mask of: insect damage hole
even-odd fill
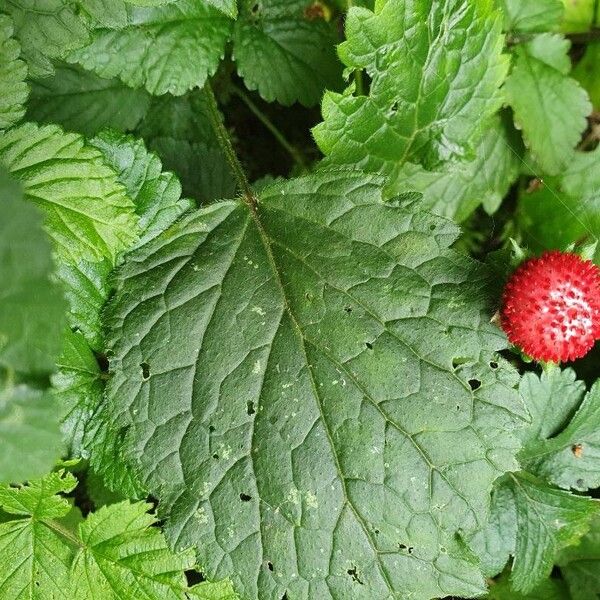
[[[477,379],[471,379],[467,381],[472,391],[475,391],[481,387],[481,381]]]
[[[248,502],[253,499],[252,498],[250,495],[244,493],[240,493],[239,497],[242,502]]]
[[[147,380],[149,379],[151,374],[150,369],[150,364],[146,362],[142,362],[140,365],[142,372],[142,376],[143,380]]]
[[[272,562],[271,561],[267,561],[267,567],[272,573],[274,570],[274,566]]]
[[[347,573],[350,575],[353,581],[360,584],[360,585],[364,585],[364,582],[361,580],[356,566],[352,566],[352,568],[348,569]]]
[[[583,454],[583,445],[579,443],[577,444],[572,445],[571,450],[573,454],[576,458],[580,458]]]
[[[256,411],[254,406],[254,402],[252,401],[248,401],[247,404],[247,413],[250,417],[250,415],[254,415]]]
[[[365,342],[365,346],[370,350],[374,349],[373,348],[373,344],[370,342]]]

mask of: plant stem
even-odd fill
[[[249,109],[271,133],[279,143],[288,153],[297,165],[304,170],[307,170],[307,164],[299,150],[289,142],[272,121],[259,108],[245,91],[232,84],[231,88],[234,94],[238,96],[246,105]]]
[[[228,132],[225,126],[212,89],[209,83],[206,84],[203,90],[207,102],[207,106],[210,120],[220,146],[223,151],[240,188],[242,192],[244,201],[248,204],[253,211],[256,209],[256,198],[235,151]]]

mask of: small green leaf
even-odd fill
[[[119,30],[97,29],[92,32],[90,44],[71,53],[68,58],[69,62],[78,62],[85,68],[107,78],[118,77],[129,86],[146,88],[150,93],[158,95],[168,93],[180,95],[193,88],[203,86],[208,76],[215,73],[231,31],[231,20],[214,8],[194,0],[179,0],[175,3],[156,7],[127,7],[127,25]]]
[[[2,9],[12,17],[15,28],[15,34],[21,45],[23,58],[27,61],[30,77],[42,77],[51,75],[53,71],[52,59],[63,58],[68,52],[85,44],[89,36],[85,21],[78,15],[77,4],[70,0],[13,0],[3,3]]]
[[[19,43],[13,37],[13,26],[11,18],[0,14],[0,130],[12,126],[22,118],[25,112],[24,105],[30,91],[26,82],[27,72],[27,66],[19,57],[21,52]]]
[[[150,96],[144,89],[132,89],[116,79],[104,79],[78,66],[61,63],[55,65],[55,74],[51,77],[33,80],[31,97],[27,107],[27,118],[40,123],[57,123],[66,129],[87,135],[94,135],[104,128],[109,127],[124,131],[134,129],[142,119],[150,104]]]
[[[57,126],[40,127],[29,123],[6,132],[0,139],[0,159],[23,185],[25,197],[39,206],[45,213],[45,225],[59,255],[69,262],[76,262],[81,259],[93,261],[107,257],[114,260],[117,253],[127,247],[137,239],[137,229],[133,206],[112,170],[105,165],[98,150],[85,145],[83,139],[78,135],[65,133]]]
[[[229,17],[236,18],[238,14],[237,0],[203,0],[218,9],[224,13]]]
[[[557,29],[563,16],[564,10],[564,3],[560,0],[536,0],[532,2],[531,0],[499,0],[499,4],[503,10],[505,18],[505,30],[519,32],[545,32],[551,30]]]
[[[238,72],[249,89],[256,90],[268,103],[276,100],[281,104],[290,105],[297,101],[306,106],[316,105],[321,99],[324,89],[339,89],[342,83],[341,68],[335,52],[337,37],[335,24],[327,22],[321,13],[310,13],[310,3],[305,0],[242,0],[240,15],[235,25],[233,54]]]
[[[545,62],[539,60],[541,50],[536,48],[537,57],[528,53],[527,48],[519,46],[516,51],[516,62],[504,88],[508,102],[514,111],[515,123],[522,129],[526,144],[530,149],[534,158],[548,174],[556,174],[568,165],[574,154],[575,147],[587,125],[586,117],[591,112],[592,108],[586,93],[576,81],[550,65],[547,53]],[[551,51],[551,61],[556,64],[557,58],[556,48],[553,44]]]
[[[489,0],[474,3],[461,0],[384,0],[376,3],[375,12],[355,7],[349,10],[346,23],[347,40],[339,48],[340,57],[349,70],[367,74],[371,81],[368,93],[352,84],[344,94],[325,93],[322,108],[324,122],[314,129],[315,140],[331,163],[358,165],[367,170],[391,176],[392,185],[398,176],[397,169],[406,162],[421,163],[427,168],[434,168],[442,161],[469,157],[474,143],[480,135],[480,125],[496,112],[502,101],[498,90],[507,73],[508,57],[502,55],[503,39],[499,15]]]
[[[38,209],[23,200],[23,191],[16,180],[11,179],[0,163],[0,280],[2,287],[0,294],[0,366],[26,374],[42,374],[54,371],[54,362],[61,350],[61,339],[65,323],[66,304],[59,287],[50,279],[54,269],[49,240],[42,228],[42,215]]]

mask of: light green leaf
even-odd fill
[[[316,105],[321,99],[324,89],[339,89],[341,85],[341,67],[335,52],[337,37],[335,23],[329,23],[322,17],[310,13],[310,3],[305,0],[242,0],[240,14],[235,26],[233,56],[236,62],[238,72],[249,89],[256,90],[268,103],[276,100],[281,104],[290,105],[297,101],[306,106]]]
[[[229,17],[236,18],[238,14],[237,0],[203,0],[208,3],[212,5],[224,13]]]
[[[13,27],[12,20],[8,17],[0,14],[0,129],[4,129],[13,125],[19,121],[25,113],[24,105],[30,89],[25,81],[27,76],[27,66],[20,58],[20,45],[13,37]]]
[[[55,76],[33,81],[31,97],[27,109],[27,117],[41,123],[58,123],[66,129],[88,135],[93,135],[106,127],[112,127],[119,130],[133,130],[143,117],[150,104],[150,96],[144,89],[132,89],[116,79],[104,79],[78,66],[60,63],[55,66]]]
[[[0,280],[2,287],[0,293],[0,366],[23,373],[38,374],[54,371],[54,362],[61,350],[61,338],[65,323],[66,304],[62,296],[61,290],[51,279],[53,265],[49,240],[42,228],[42,216],[36,207],[23,201],[23,191],[16,181],[10,177],[0,164]]]
[[[53,67],[51,59],[63,58],[68,52],[85,44],[89,36],[87,28],[84,22],[78,14],[77,5],[70,0],[11,0],[2,4],[2,10],[6,12],[12,17],[15,28],[15,35],[21,44],[22,54],[27,63],[30,76],[35,77],[50,76],[53,72]]]
[[[83,440],[85,433],[85,427],[94,410],[100,403],[104,387],[103,377],[97,361],[86,340],[82,334],[69,331],[65,336],[64,341],[63,352],[58,362],[58,372],[52,377],[53,395],[60,408],[60,413],[62,417],[62,428],[69,451],[68,456],[77,456],[86,455],[83,449]]]
[[[73,555],[73,546],[65,543],[60,533],[56,531],[57,526],[54,520],[64,516],[70,511],[70,502],[54,494],[72,491],[76,484],[73,475],[53,473],[40,481],[34,481],[22,488],[0,488],[0,505],[5,511],[20,517],[0,524],[0,596],[5,600],[46,600],[50,598],[57,600],[72,600],[68,571]]]
[[[79,0],[78,3],[82,12],[89,20],[90,27],[104,27],[112,29],[116,29],[126,26],[127,22],[127,5],[125,0]]]
[[[92,32],[92,39],[90,44],[71,53],[67,59],[71,62],[78,62],[85,68],[107,78],[118,77],[132,87],[145,87],[150,93],[159,95],[168,92],[178,96],[193,88],[203,86],[208,76],[214,74],[224,53],[225,44],[230,35],[231,21],[216,9],[194,0],[180,0],[176,3],[157,7],[127,7],[127,26],[119,30],[99,29]]]
[[[587,92],[593,105],[595,110],[600,109],[600,79],[599,75],[600,71],[600,42],[591,42],[586,45],[586,49],[584,54],[573,70],[573,78],[577,80]]]
[[[195,568],[194,551],[174,553],[168,548],[162,532],[155,525],[157,519],[146,512],[151,506],[143,502],[132,504],[127,501],[100,509],[77,524],[77,533],[67,529],[68,520],[64,518],[71,510],[70,501],[56,494],[70,492],[77,483],[71,474],[52,473],[43,479],[20,488],[0,488],[0,506],[7,512],[20,517],[0,524],[0,592],[3,600],[45,600],[49,598],[69,600],[184,600],[193,597],[209,600],[232,600],[236,598],[227,582],[202,584],[203,596],[194,588],[188,588],[184,571]]]
[[[566,76],[558,70],[528,53],[525,47],[518,47],[516,51],[516,62],[504,88],[507,100],[514,111],[515,122],[523,131],[525,141],[537,163],[549,174],[556,174],[568,165],[574,154],[574,149],[587,125],[586,116],[591,112],[592,108],[586,93],[574,79]],[[552,46],[552,61],[557,62],[556,47]]]
[[[491,483],[504,472],[517,468],[515,430],[527,416],[515,390],[516,374],[506,362],[492,354],[507,342],[489,320],[486,271],[468,258],[446,249],[459,232],[452,222],[417,210],[414,205],[382,202],[381,178],[350,171],[336,171],[266,186],[253,211],[237,200],[217,203],[181,219],[164,234],[130,254],[118,275],[116,295],[105,313],[110,334],[111,367],[100,450],[113,440],[116,455],[129,461],[159,502],[167,533],[177,547],[197,546],[201,563],[210,577],[231,576],[243,597],[332,598],[381,598],[411,594],[415,599],[484,593],[484,579],[463,538],[485,523]]]
[[[51,394],[22,385],[13,385],[5,381],[0,381],[0,446],[2,450],[0,454],[0,482],[17,482],[39,477],[50,470],[63,451],[63,446],[59,423],[60,417],[58,408]]]
[[[554,411],[554,420],[563,419],[562,427],[550,439],[550,434],[539,435],[538,443],[530,443],[522,452],[522,459],[529,468],[558,486],[566,489],[571,488],[581,491],[600,487],[600,382],[595,384],[581,402],[585,387],[581,382],[574,382],[574,374],[569,370],[566,376],[554,375],[554,379],[561,379],[557,390],[552,390],[552,395],[546,398],[550,411]],[[530,396],[524,393],[524,399],[528,405],[543,403],[544,395]],[[576,399],[577,412],[573,415],[573,405],[570,399]],[[564,396],[570,401],[563,405]]]
[[[546,33],[534,36],[531,40],[523,43],[522,47],[529,56],[538,60],[555,69],[564,75],[568,75],[571,70],[571,60],[568,54],[571,47],[571,42],[559,34]]]
[[[505,18],[505,28],[508,31],[525,32],[544,32],[558,28],[564,12],[564,6],[562,0],[499,0],[499,4],[503,10]]]
[[[496,112],[501,101],[498,89],[504,80],[509,62],[502,54],[503,40],[500,17],[488,0],[474,3],[460,0],[383,0],[376,4],[375,13],[355,7],[348,12],[346,27],[347,40],[339,48],[340,57],[349,70],[364,71],[371,80],[368,95],[351,85],[343,95],[327,92],[322,107],[324,122],[313,130],[319,146],[332,163],[358,165],[367,170],[391,176],[392,184],[398,176],[397,169],[406,162],[421,163],[427,168],[433,168],[442,161],[470,156],[470,151],[480,132],[480,125]]]
[[[81,259],[93,261],[107,257],[113,259],[119,251],[123,250],[137,239],[136,219],[133,210],[133,206],[112,170],[105,165],[99,151],[86,145],[79,135],[65,133],[57,126],[40,126],[28,123],[7,132],[0,139],[0,159],[23,185],[25,197],[39,206],[45,213],[45,225],[59,255],[71,263]]]
[[[441,171],[427,171],[419,165],[407,163],[402,167],[395,186],[399,189],[412,189],[423,194],[421,201],[424,207],[438,214],[461,221],[465,220],[481,203],[488,213],[494,213],[519,174],[521,163],[520,157],[522,150],[520,143],[499,117],[494,117],[475,148],[475,160],[446,163]]]
[[[600,596],[600,517],[596,517],[593,521],[589,532],[583,537],[578,545],[568,548],[562,552],[559,561],[562,574],[568,584],[571,600],[589,600]]]
[[[103,131],[89,142],[101,151],[107,163],[119,176],[119,180],[125,187],[129,196],[134,202],[136,212],[139,216],[139,226],[142,233],[139,244],[146,242],[165,230],[186,211],[194,205],[190,200],[181,198],[181,186],[176,176],[172,173],[162,171],[162,164],[158,158],[146,150],[143,141],[111,131]]]
[[[568,492],[551,488],[541,480],[525,473],[520,473],[511,477],[509,485],[513,493],[517,514],[517,534],[511,580],[513,586],[517,591],[528,592],[533,590],[551,571],[559,550],[564,547],[575,543],[588,531],[592,517],[598,513],[599,507],[597,502],[587,498],[572,495]]]
[[[564,15],[562,20],[561,29],[565,33],[585,32],[589,31],[598,20],[598,7],[595,0],[562,0],[565,7]]]
[[[152,526],[157,520],[147,512],[152,506],[143,502],[132,504],[127,500],[118,504],[103,507],[89,516],[79,527],[79,534],[84,547],[76,556],[73,565],[74,600],[113,600],[141,598],[149,600],[185,600],[186,581],[184,571],[195,567],[195,558],[192,550],[176,554],[172,553],[159,529]]]
[[[508,577],[503,575],[501,578],[491,583],[489,593],[487,600],[565,600],[570,598],[567,588],[563,580],[557,579],[548,579],[544,581],[531,592],[523,594],[514,590]]]

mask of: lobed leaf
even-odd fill
[[[26,82],[27,72],[27,66],[20,58],[20,46],[13,36],[13,27],[12,20],[8,17],[0,14],[0,130],[12,126],[22,118],[25,112],[24,105],[29,94],[29,89]]]

